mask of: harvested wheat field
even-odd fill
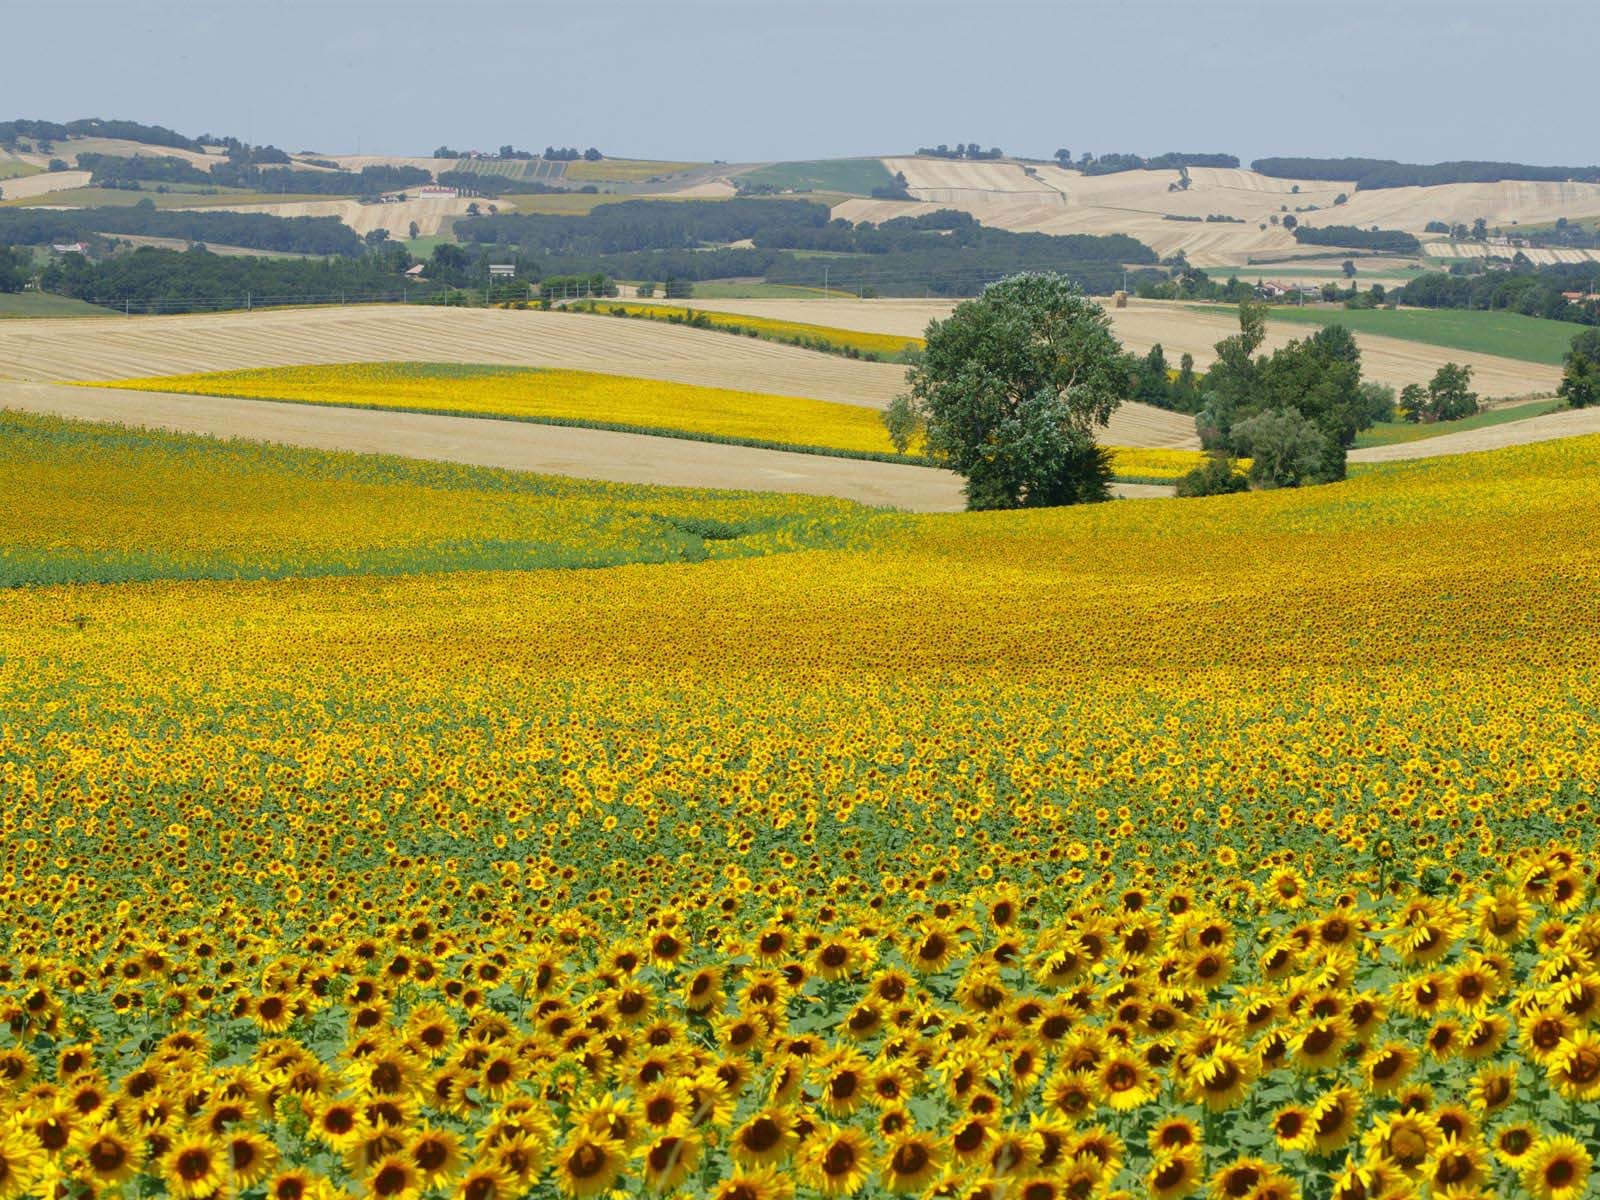
[[[0,180],[0,193],[7,202],[35,199],[56,192],[89,186],[92,174],[87,171],[68,170]]]
[[[1554,392],[1561,374],[1556,367],[1363,333],[1356,336],[1363,353],[1363,371],[1366,378],[1398,387],[1411,382],[1425,382],[1448,360],[1472,365],[1474,387],[1483,395],[1494,397]],[[946,317],[953,307],[953,301],[905,299],[842,299],[711,299],[682,302],[696,309],[812,323],[868,332],[919,337],[929,321]],[[1127,308],[1110,310],[1116,334],[1128,349],[1143,354],[1159,341],[1169,361],[1175,365],[1184,351],[1192,354],[1200,370],[1212,363],[1216,342],[1237,332],[1237,318],[1226,306],[1204,311],[1183,303],[1134,300]],[[1312,332],[1306,325],[1268,321],[1267,351]]]
[[[1440,435],[1415,441],[1353,450],[1348,456],[1351,463],[1379,463],[1473,453],[1591,434],[1600,433],[1600,407],[1574,410],[1562,410],[1503,424]]]
[[[862,362],[759,340],[665,324],[555,312],[364,306],[347,308],[120,319],[28,322],[26,328],[0,328],[0,376],[34,380],[107,380],[272,366],[361,361],[457,361],[559,367],[881,407],[904,387],[904,367]],[[1133,447],[1196,448],[1190,419],[1137,403],[1119,409],[1105,435],[1106,443]]]
[[[435,236],[456,218],[465,215],[473,201],[463,197],[430,197],[383,203],[365,203],[352,199],[307,200],[230,205],[222,204],[202,206],[206,212],[231,211],[249,213],[264,213],[285,218],[302,217],[336,217],[357,233],[364,235],[380,228],[386,229],[397,238],[404,236],[411,222],[417,223],[420,236]]]
[[[0,376],[40,380],[114,379],[255,367],[358,361],[461,361],[573,368],[878,406],[886,403],[900,387],[904,370],[891,365],[863,363],[770,343],[666,325],[565,313],[392,306],[351,307],[118,319],[90,323],[41,321],[0,329]]]
[[[889,171],[903,173],[915,202],[852,200],[837,207],[833,215],[854,221],[877,221],[942,208],[958,208],[990,226],[1016,231],[1056,234],[1128,233],[1166,257],[1180,250],[1199,266],[1246,266],[1250,257],[1317,253],[1320,248],[1301,245],[1271,217],[1293,211],[1309,226],[1347,224],[1422,232],[1428,221],[1471,222],[1481,216],[1496,225],[1537,223],[1600,212],[1600,184],[1508,181],[1358,191],[1354,183],[1268,177],[1246,169],[1191,168],[1189,187],[1177,190],[1179,172],[1168,170],[1129,171],[1093,176],[1051,164],[1000,161],[971,162],[898,156],[882,160]],[[1205,222],[1212,215],[1231,217],[1233,221]]]

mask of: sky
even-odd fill
[[[610,156],[734,162],[907,153],[922,145],[976,141],[1012,154],[1214,152],[1240,155],[1366,156],[1425,162],[1467,158],[1585,166],[1600,159],[1595,113],[1600,104],[1600,0],[1382,0],[1141,0],[1015,3],[1004,0],[661,0],[609,3],[586,0],[55,0],[1,0],[10,46],[0,76],[0,118],[119,117],[320,153],[428,154],[441,143],[458,149],[595,145]]]

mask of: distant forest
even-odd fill
[[[1254,160],[1251,165],[1256,172],[1273,177],[1338,182],[1353,181],[1358,188],[1370,190],[1411,186],[1432,186],[1461,182],[1481,183],[1507,181],[1563,181],[1600,182],[1600,167],[1548,167],[1514,163],[1475,161],[1448,162],[1428,165],[1367,158],[1325,158],[1273,157]]]
[[[91,118],[62,123],[23,119],[0,122],[0,148],[13,149],[21,139],[51,142],[62,141],[71,136],[109,138],[199,152],[203,148],[201,142],[161,126],[153,126],[131,121]]]
[[[262,165],[250,159],[248,152],[216,162],[208,172],[185,160],[169,156],[128,156],[85,153],[78,156],[79,167],[91,171],[91,184],[114,188],[145,183],[234,187],[275,194],[377,195],[434,182],[430,172],[411,166],[370,165],[357,172],[297,169],[280,165]]]
[[[1420,240],[1410,232],[1392,230],[1366,229],[1345,225],[1310,227],[1300,224],[1292,229],[1296,241],[1303,244],[1365,250],[1383,253],[1414,254],[1420,252]]]
[[[496,215],[457,221],[455,235],[465,243],[509,249],[533,273],[586,275],[599,272],[618,278],[650,280],[763,277],[770,282],[866,289],[885,295],[971,295],[990,280],[1023,269],[1057,270],[1078,280],[1087,290],[1106,293],[1121,285],[1123,266],[1155,266],[1158,258],[1150,248],[1128,236],[1018,234],[982,226],[968,214],[948,210],[871,225],[830,220],[827,206],[798,199],[660,202],[632,201],[598,207],[586,216]],[[749,240],[749,248],[729,248],[726,244]]]
[[[364,240],[336,217],[279,217],[271,214],[191,210],[165,210],[143,203],[132,206],[62,210],[13,207],[0,208],[0,245],[47,245],[53,243],[92,242],[97,235],[132,235],[174,238],[290,254],[356,256],[364,250]]]

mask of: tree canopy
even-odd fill
[[[960,304],[948,319],[929,324],[924,353],[908,372],[909,406],[921,423],[928,453],[965,477],[969,508],[980,509],[1050,506],[1100,500],[1109,496],[1109,454],[1093,440],[1095,431],[1108,423],[1128,384],[1130,362],[1110,330],[1109,316],[1068,279],[1052,274],[1026,272],[989,285],[978,298]]]

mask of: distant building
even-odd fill
[[[407,269],[403,274],[408,278],[414,280],[420,280],[424,278],[424,263],[418,262]]]
[[[457,198],[460,194],[459,189],[436,184],[429,184],[416,189],[416,195],[420,198]]]
[[[85,243],[79,242],[67,244],[52,244],[51,248],[54,253],[61,254],[77,253],[87,255],[89,247]]]

